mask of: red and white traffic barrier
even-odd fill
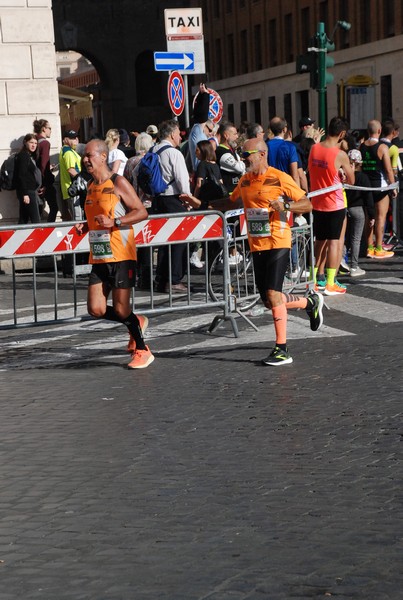
[[[10,258],[57,254],[63,254],[70,251],[89,252],[88,233],[79,235],[74,225],[63,225],[57,226],[28,226],[21,228],[0,230],[0,258]],[[174,216],[148,219],[133,226],[137,245],[159,245],[164,243],[197,241],[223,238],[223,220],[218,214],[194,214],[184,216]]]

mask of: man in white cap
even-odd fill
[[[154,143],[156,143],[157,142],[158,130],[157,126],[152,124],[146,128],[146,133],[150,135],[152,138]]]

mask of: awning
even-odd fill
[[[92,105],[93,95],[80,90],[63,85],[59,83],[58,88],[61,124],[63,125],[67,125],[74,121],[93,116]]]

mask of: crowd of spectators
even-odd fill
[[[109,149],[108,166],[111,171],[127,178],[149,212],[168,213],[211,208],[230,195],[245,172],[245,161],[240,157],[246,140],[257,139],[266,141],[268,164],[291,176],[295,183],[307,194],[324,188],[337,187],[312,197],[315,244],[315,271],[313,275],[318,288],[329,294],[346,293],[346,286],[337,280],[338,276],[364,277],[365,271],[359,264],[361,257],[386,260],[394,255],[385,241],[385,228],[389,218],[391,201],[397,193],[394,189],[381,190],[394,183],[400,170],[399,147],[399,126],[391,117],[381,123],[374,119],[369,122],[367,131],[351,131],[344,119],[336,117],[330,121],[327,132],[315,126],[315,119],[307,116],[300,120],[298,134],[294,137],[287,121],[279,115],[272,116],[267,130],[259,123],[242,123],[240,127],[225,120],[218,125],[208,118],[209,106],[207,89],[201,85],[194,108],[193,125],[188,131],[181,131],[176,120],[166,121],[157,126],[149,123],[140,134],[117,128],[109,129],[103,138]],[[83,192],[87,178],[81,160],[84,147],[76,130],[65,130],[58,164],[50,163],[50,148],[51,124],[43,118],[33,122],[33,132],[24,137],[22,149],[17,155],[15,179],[20,211],[19,223],[38,223],[44,218],[53,223],[60,213],[62,220],[78,220],[83,218]],[[139,166],[146,153],[168,146],[169,150],[159,156],[163,176],[169,187],[155,199],[139,187],[137,177]],[[183,291],[184,262],[183,258],[184,248],[179,243],[172,251],[172,281],[168,282],[167,258],[161,250],[157,270],[156,282],[158,290],[166,290],[168,283],[176,291]],[[144,254],[139,280],[143,288],[149,285],[151,267]],[[190,257],[193,268],[204,268],[200,250],[196,245]],[[376,188],[373,193],[367,188]]]

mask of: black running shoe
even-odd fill
[[[310,326],[312,331],[316,331],[322,326],[323,322],[323,312],[322,312],[324,300],[322,295],[315,292],[312,292],[307,299],[308,302],[306,307],[306,311],[309,317],[310,321]]]
[[[292,363],[293,360],[288,351],[289,350],[285,351],[280,348],[276,346],[268,357],[262,360],[262,365],[275,366],[279,366]]]

